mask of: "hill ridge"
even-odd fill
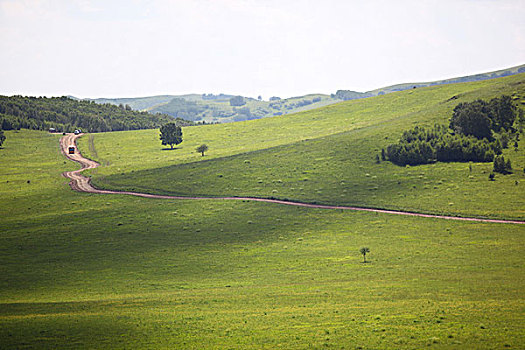
[[[86,99],[97,103],[124,104],[128,104],[131,108],[156,113],[164,113],[176,117],[199,122],[214,123],[233,122],[291,114],[297,112],[314,109],[337,103],[342,101],[365,98],[416,88],[455,83],[478,81],[508,76],[525,72],[525,64],[500,70],[428,82],[419,82],[403,83],[387,86],[364,92],[349,90],[338,90],[330,95],[321,93],[311,93],[304,95],[284,98],[274,97],[264,100],[246,96],[239,96],[221,93],[217,94],[206,93],[198,94],[194,93],[178,95],[171,95],[167,94],[132,98],[106,98]],[[229,101],[234,97],[241,98],[240,102],[235,104]]]

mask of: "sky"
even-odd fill
[[[525,0],[417,0],[413,1],[293,0],[114,0],[0,0],[0,95],[10,95],[100,97],[134,97],[167,94],[206,93],[226,93],[267,99],[272,96],[288,97],[314,93],[333,93],[339,89],[365,91],[398,83],[431,81],[498,70],[525,63]]]

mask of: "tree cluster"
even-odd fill
[[[454,109],[453,115],[450,121],[449,127],[457,133],[474,136],[479,139],[486,138],[490,140],[493,136],[493,132],[498,132],[511,130],[517,115],[517,109],[509,96],[505,95],[499,98],[494,98],[488,102],[484,101],[480,99],[469,103],[460,103]]]
[[[501,146],[499,140],[489,141],[486,139],[479,140],[474,137],[458,134],[449,134],[445,126],[437,125],[433,128],[416,127],[403,133],[402,137],[398,143],[388,146],[385,154],[386,158],[395,164],[400,165],[414,165],[425,164],[440,161],[446,162],[451,161],[466,161],[489,162],[493,160],[496,154],[501,154]]]
[[[371,95],[373,94],[359,92],[348,90],[337,90],[335,94],[331,94],[331,97],[343,100],[350,100],[364,98],[373,96]]]
[[[45,130],[53,128],[60,132],[69,132],[76,129],[81,129],[88,132],[99,132],[155,128],[174,119],[166,115],[135,111],[125,106],[120,107],[112,104],[98,104],[92,101],[76,100],[66,97],[50,98],[44,97],[0,96],[0,125],[2,129],[7,130],[26,128],[26,129]],[[178,120],[179,124],[186,125],[190,122]]]
[[[512,173],[512,168],[510,159],[505,160],[503,156],[496,156],[494,160],[493,171],[496,172],[503,174],[508,174]]]
[[[231,106],[242,106],[246,104],[244,97],[240,96],[235,96],[231,98],[230,101],[229,100]]]
[[[202,94],[202,99],[205,100],[224,100],[228,99],[232,97],[231,95],[227,95],[220,93],[222,94],[215,95],[211,93],[207,94]]]
[[[174,98],[166,104],[161,105],[153,109],[158,112],[170,115],[175,118],[196,121],[194,120],[199,120],[207,114],[210,108],[207,104],[201,104],[194,101],[189,101],[182,98]]]
[[[509,140],[509,133],[514,132],[513,125],[518,113],[510,97],[503,96],[489,101],[478,100],[470,103],[461,103],[456,106],[449,125],[452,133],[444,126],[437,125],[433,128],[416,127],[404,132],[399,142],[388,146],[385,155],[392,162],[399,165],[413,165],[424,164],[439,161],[465,161],[488,162],[493,161],[495,156],[502,153],[502,149],[507,147]]]
[[[295,107],[301,107],[312,104],[313,102],[313,100],[303,99],[305,100],[300,100],[295,103]],[[293,107],[293,104],[292,105]]]

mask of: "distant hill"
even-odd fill
[[[105,104],[107,103],[115,105],[126,105],[130,106],[134,110],[145,110],[153,106],[168,102],[175,97],[171,95],[160,95],[158,96],[154,96],[138,98],[117,98],[113,99],[107,98],[91,99],[87,99],[100,104]]]
[[[102,98],[88,100],[101,104],[107,103],[118,105],[128,106],[135,110],[166,114],[176,118],[181,118],[197,122],[217,123],[248,120],[293,113],[316,108],[339,102],[343,99],[332,98],[328,95],[320,94],[314,94],[283,99],[275,97],[268,101],[247,97],[224,94],[188,94],[186,95],[167,95],[133,98],[118,98],[114,99]],[[235,98],[239,100],[238,104],[229,101]]]
[[[0,129],[9,130],[21,128],[39,130],[46,130],[53,127],[56,131],[63,131],[70,132],[78,128],[90,132],[99,132],[155,128],[174,119],[170,116],[165,114],[153,114],[142,111],[136,111],[122,105],[120,107],[109,103],[99,104],[84,100],[77,100],[67,97],[48,97],[0,96]],[[177,122],[182,125],[189,125],[193,123],[181,119]]]
[[[430,82],[410,83],[398,84],[378,89],[373,90],[366,93],[373,96],[378,95],[399,91],[415,88],[446,84],[478,81],[491,79],[498,78],[521,73],[525,73],[525,64],[523,65],[517,66],[497,71],[466,76]]]
[[[166,114],[176,118],[181,118],[197,122],[218,123],[257,119],[294,113],[318,108],[343,101],[371,97],[414,88],[462,82],[471,82],[496,78],[525,72],[525,64],[510,68],[492,72],[430,82],[408,83],[398,84],[364,92],[360,92],[349,90],[339,90],[330,95],[320,94],[313,94],[288,98],[273,97],[266,101],[249,97],[237,96],[225,94],[198,94],[176,95],[163,95],[147,97],[110,99],[102,98],[90,100],[99,103],[108,103],[118,105],[129,106],[135,110]]]

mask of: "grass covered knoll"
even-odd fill
[[[511,175],[497,175],[495,182],[489,182],[488,177],[492,169],[492,163],[440,163],[401,168],[387,161],[377,164],[375,160],[380,151],[399,138],[405,130],[415,125],[447,124],[457,103],[509,95],[516,101],[525,100],[525,73],[515,76],[475,83],[455,84],[419,89],[348,102],[294,115],[249,122],[184,129],[184,141],[176,151],[161,151],[157,134],[149,131],[95,135],[93,145],[97,151],[96,159],[107,165],[93,174],[93,181],[98,187],[178,195],[271,197],[327,204],[355,205],[452,215],[525,219],[524,172],[525,158],[523,134],[517,152],[513,146],[503,152],[505,159],[511,159],[515,172]],[[210,147],[203,162],[194,148],[204,142]],[[88,137],[80,140],[80,149],[88,151]]]
[[[0,161],[7,166],[0,167],[0,260],[0,348],[274,348],[293,349],[316,348],[462,348],[519,348],[525,341],[523,330],[524,300],[523,228],[519,225],[468,223],[377,214],[307,209],[268,204],[205,200],[201,201],[155,200],[116,195],[93,195],[71,191],[59,173],[76,167],[59,154],[57,136],[24,130],[20,132],[7,132],[8,139],[0,153]],[[371,247],[365,265],[358,250],[362,246]]]

